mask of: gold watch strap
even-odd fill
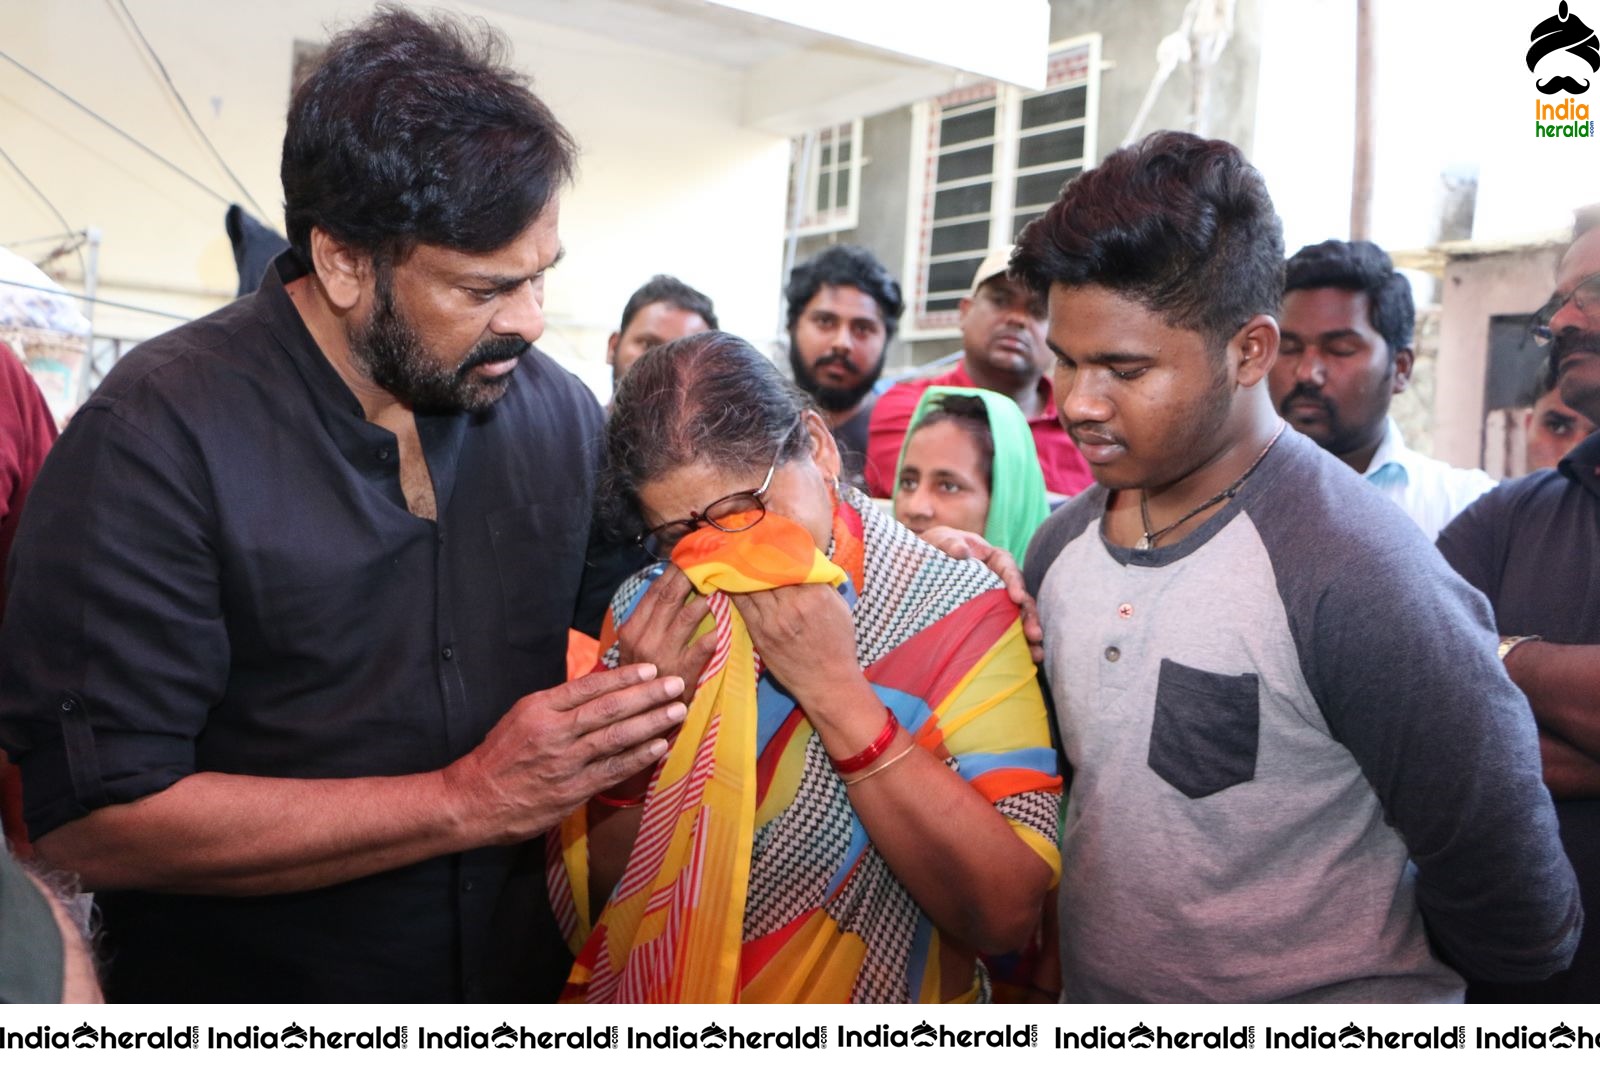
[[[1498,646],[1498,656],[1502,663],[1513,649],[1524,642],[1544,640],[1541,635],[1518,635],[1516,636],[1502,636]]]

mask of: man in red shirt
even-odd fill
[[[4,619],[6,560],[26,496],[58,431],[42,393],[18,356],[8,347],[0,342],[0,619]],[[0,753],[0,826],[18,854],[25,856],[31,852],[21,818],[20,777]]]
[[[1054,494],[1072,495],[1092,484],[1093,477],[1085,460],[1059,421],[1048,371],[1053,360],[1045,342],[1046,310],[1042,300],[1006,273],[1012,248],[991,250],[975,274],[971,295],[960,302],[963,357],[954,369],[942,375],[899,382],[880,397],[873,412],[869,428],[866,472],[868,491],[875,497],[892,497],[895,470],[910,418],[924,390],[934,386],[980,387],[999,393],[1015,401],[1029,420],[1047,490]]]

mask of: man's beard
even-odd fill
[[[411,323],[397,310],[387,270],[378,271],[374,310],[366,322],[354,329],[349,340],[352,356],[376,384],[413,410],[443,412],[486,410],[500,399],[509,387],[511,373],[487,380],[470,373],[474,367],[520,358],[531,346],[519,336],[494,337],[477,344],[456,367],[447,367],[434,358]]]
[[[795,382],[805,392],[810,395],[824,411],[832,413],[846,412],[854,409],[876,384],[886,363],[887,345],[880,354],[874,368],[854,386],[844,387],[827,386],[821,383],[813,373],[813,369],[805,366],[791,332],[789,348],[789,357]],[[817,361],[817,367],[835,363],[847,363],[847,357],[830,353]]]

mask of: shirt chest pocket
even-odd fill
[[[1168,659],[1161,660],[1147,764],[1158,776],[1191,799],[1203,798],[1254,778],[1258,751],[1260,709],[1259,680],[1256,674],[1225,675],[1193,668]]]
[[[503,595],[507,642],[518,647],[536,646],[558,637],[564,649],[565,635],[572,621],[584,569],[589,525],[588,501],[580,497],[501,509],[486,517]]]

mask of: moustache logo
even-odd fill
[[[1554,94],[1564,92],[1575,95],[1586,92],[1589,87],[1589,82],[1563,75],[1556,75],[1542,82],[1536,82],[1537,89],[1543,94]]]

